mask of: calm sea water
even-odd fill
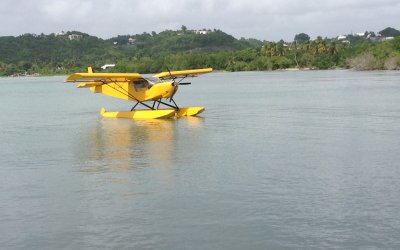
[[[193,79],[191,86],[182,86],[176,97],[179,105],[204,105],[207,111],[202,116],[172,120],[139,121],[119,119],[102,119],[98,112],[103,105],[108,110],[129,110],[129,103],[79,89],[68,83],[63,83],[64,77],[28,78],[0,78],[0,248],[7,249],[292,249],[323,249],[330,248],[353,249],[400,249],[400,72],[305,71],[292,72],[213,73]]]

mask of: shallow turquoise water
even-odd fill
[[[176,97],[179,105],[204,105],[206,109],[202,116],[175,120],[138,121],[119,119],[102,119],[98,113],[103,106],[108,110],[129,110],[130,104],[63,83],[64,77],[28,78],[0,78],[0,106],[2,113],[0,122],[0,245],[6,249],[192,249],[361,248],[400,248],[400,169],[400,72],[305,71],[289,72],[214,73],[192,79],[192,86],[182,86]]]

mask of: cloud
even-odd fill
[[[77,19],[81,20],[91,15],[91,11],[93,8],[93,2],[89,1],[81,1],[71,0],[67,1],[63,0],[55,0],[57,1],[52,1],[45,4],[38,11],[48,20],[52,20],[57,22],[64,21],[68,21],[68,19]]]
[[[259,39],[274,40],[284,39],[291,40],[296,33],[304,32],[313,37],[318,35],[332,37],[343,33],[360,32],[367,30],[378,31],[389,26],[399,29],[397,19],[400,12],[400,3],[396,0],[328,0],[324,1],[308,0],[284,0],[278,1],[268,0],[251,2],[243,0],[172,0],[168,1],[154,0],[139,1],[121,0],[34,0],[26,1],[2,0],[0,4],[0,22],[9,24],[2,27],[0,35],[17,35],[25,33],[49,33],[70,30],[77,30],[101,37],[107,38],[120,34],[133,34],[154,31],[158,32],[167,29],[177,29],[184,25],[194,29],[203,28],[220,29],[237,37],[254,37]]]

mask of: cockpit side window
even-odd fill
[[[133,85],[136,91],[140,91],[145,90],[150,88],[150,84],[144,79],[139,79],[141,80],[137,80],[133,81]]]

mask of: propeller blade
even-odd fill
[[[173,81],[174,85],[175,83],[175,77],[173,77],[171,72],[169,68],[167,66],[168,73],[169,71],[170,76]]]
[[[177,91],[177,90],[179,83],[176,83],[175,81],[175,77],[173,77],[171,72],[169,68],[167,66],[167,69],[173,82],[172,81],[172,85],[176,88],[174,88],[174,92],[172,94],[170,98],[170,102],[173,101],[173,98],[175,94]]]

